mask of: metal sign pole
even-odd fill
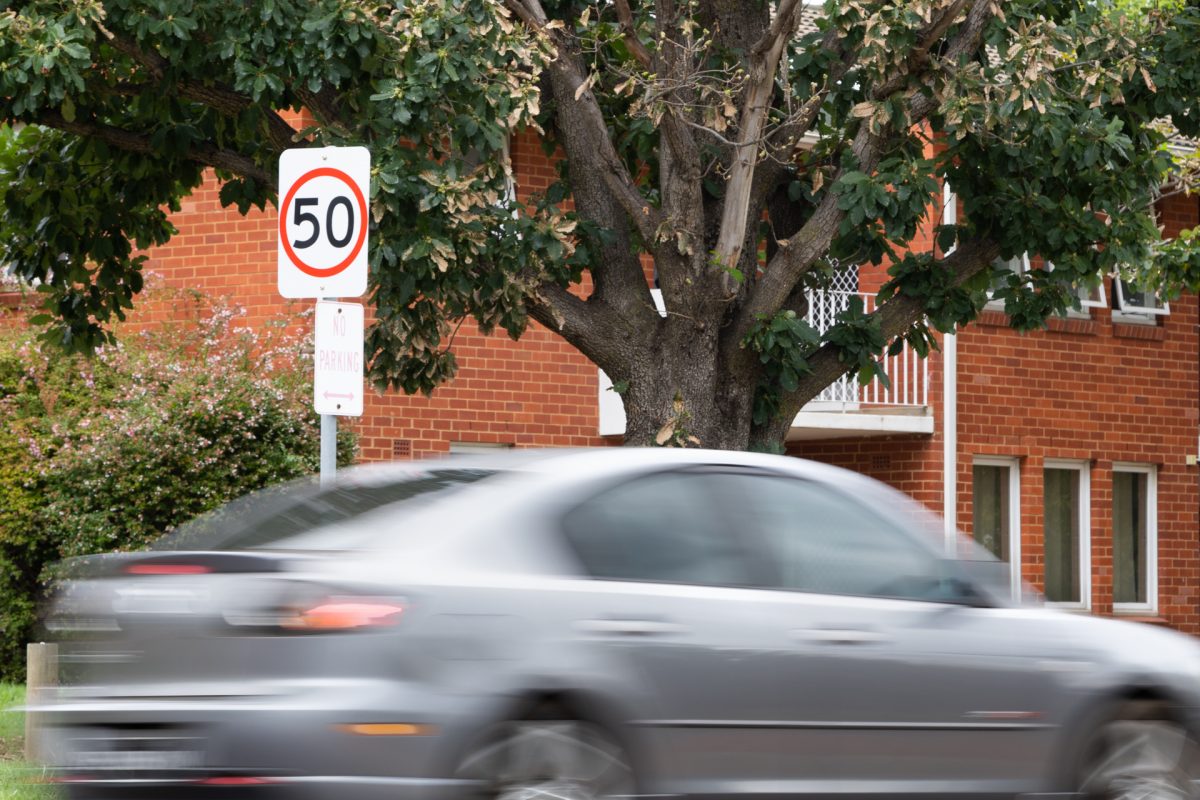
[[[328,414],[320,414],[320,452],[319,456],[320,474],[320,486],[325,487],[332,485],[335,479],[336,469],[337,419],[336,415]],[[331,298],[320,298],[318,302],[329,299]]]
[[[334,480],[336,471],[337,415],[321,414],[320,419],[320,486],[325,487],[331,485]]]

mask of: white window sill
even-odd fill
[[[1158,317],[1163,315],[1114,311],[1112,317],[1113,323],[1152,326],[1158,326]]]
[[[1158,611],[1155,607],[1149,604],[1133,603],[1114,603],[1113,608],[1113,614],[1116,616],[1150,616],[1157,615]]]
[[[1086,614],[1091,613],[1090,604],[1066,602],[1059,602],[1045,601],[1045,606],[1054,609],[1073,613]]]

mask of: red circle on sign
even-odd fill
[[[365,199],[357,184],[343,171],[330,167],[320,167],[304,174],[296,181],[288,192],[281,206],[279,221],[279,229],[280,241],[291,262],[304,273],[317,278],[331,277],[341,272],[354,261],[364,245],[367,231],[367,207]],[[329,268],[314,267],[306,263],[296,254],[288,240],[286,229],[288,210],[297,191],[308,182],[319,177],[331,177],[339,180],[349,186],[353,193],[359,209],[360,229],[357,239],[349,254],[343,261]]]

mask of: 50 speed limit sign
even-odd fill
[[[367,285],[368,204],[370,171],[370,152],[364,147],[332,147],[285,150],[279,159],[278,286],[281,295],[290,298],[357,297],[365,293]]]

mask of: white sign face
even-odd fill
[[[359,297],[365,293],[367,285],[370,154],[365,147],[286,149],[279,159],[278,286],[281,295],[290,298]]]
[[[363,412],[364,368],[364,313],[362,304],[320,301],[316,303],[315,326],[314,379],[314,407],[317,413],[346,416],[361,416]]]

